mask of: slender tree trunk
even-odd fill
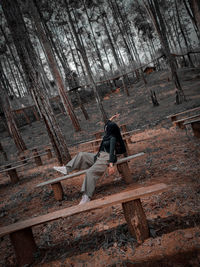
[[[73,125],[76,131],[80,131],[81,130],[80,125],[76,116],[74,112],[71,104],[65,91],[65,89],[64,84],[55,59],[49,42],[40,22],[42,16],[41,16],[39,12],[40,12],[37,4],[37,0],[31,0],[30,3],[31,5],[31,1],[34,1],[33,2],[31,6],[31,13],[35,24],[37,29],[38,35],[42,43],[48,60],[49,66],[51,70],[53,76],[58,89],[59,89],[59,94],[61,98],[64,107],[69,115]]]
[[[5,40],[10,53],[12,57],[12,61],[13,60],[16,67],[18,71],[19,72],[25,86],[27,86],[26,82],[23,75],[19,65],[16,59],[16,57],[13,52],[12,47],[6,35],[5,31],[4,31],[2,26],[0,24],[0,28]]]
[[[5,16],[12,35],[15,46],[22,65],[27,82],[29,85],[29,89],[40,111],[43,118],[53,147],[58,160],[60,164],[64,164],[68,162],[71,158],[63,135],[57,123],[51,107],[47,96],[43,90],[40,67],[35,51],[31,42],[30,41],[26,26],[24,21],[19,7],[18,0],[14,1],[10,0],[1,0],[3,11]]]
[[[171,71],[172,79],[178,91],[177,92],[178,95],[180,100],[179,103],[181,103],[182,99],[186,101],[185,96],[183,91],[178,77],[176,68],[175,61],[172,54],[171,54],[168,42],[166,35],[166,30],[165,25],[160,12],[160,8],[157,0],[148,0],[148,5],[147,2],[143,0],[143,2],[148,14],[149,14],[152,21],[159,37],[164,52],[168,61]]]
[[[195,19],[188,6],[186,0],[183,0],[183,1],[185,8],[186,9],[189,16],[193,24],[194,29],[196,33],[197,37],[199,41],[200,44],[200,30],[199,32],[198,27]]]
[[[2,68],[2,67],[0,63],[0,81],[1,79],[0,88],[0,103],[2,107],[3,111],[5,115],[6,121],[8,128],[10,134],[14,141],[17,148],[19,152],[21,152],[27,149],[27,148],[19,131],[17,127],[16,123],[14,119],[13,112],[12,112],[8,96],[5,90],[5,85],[3,77]]]
[[[187,52],[189,52],[189,47],[186,36],[185,35],[182,25],[179,13],[177,2],[177,0],[175,0],[175,5],[176,9],[177,17],[179,23],[179,27],[185,43],[186,49],[187,47]],[[188,55],[188,59],[191,66],[192,67],[194,67],[193,63],[189,54]]]
[[[102,115],[103,121],[106,122],[107,120],[108,119],[103,107],[101,100],[98,94],[97,89],[92,73],[88,59],[86,53],[85,49],[82,45],[80,41],[79,37],[76,31],[72,18],[71,14],[69,10],[68,4],[66,0],[64,0],[65,2],[66,7],[68,15],[69,21],[69,22],[71,26],[72,31],[76,40],[77,49],[78,49],[83,59],[88,76],[91,84],[93,88],[94,93],[96,100],[97,103],[100,111]]]
[[[200,34],[200,4],[199,0],[189,0],[189,2],[193,15],[194,18],[199,32]]]
[[[16,79],[15,75],[13,71],[13,67],[12,67],[8,58],[7,56],[7,60],[9,68],[11,72],[14,83],[18,93],[18,95],[21,99],[22,96],[17,83],[16,80]]]

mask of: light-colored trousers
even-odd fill
[[[102,151],[96,161],[97,162],[94,162],[94,158],[95,154],[93,153],[84,152],[80,152],[71,160],[67,163],[66,167],[68,171],[69,172],[75,170],[85,170],[87,169],[85,177],[82,185],[81,192],[85,193],[87,196],[91,198],[94,192],[97,180],[102,176],[106,169],[108,165],[109,155],[109,153],[105,152]]]

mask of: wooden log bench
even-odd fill
[[[184,123],[184,127],[185,126],[189,124],[191,124],[192,129],[195,137],[200,138],[200,119],[195,120],[189,121]]]
[[[182,119],[174,121],[173,124],[181,129],[185,129],[185,127],[184,122],[189,121],[196,118],[200,118],[200,114],[198,114],[188,117],[186,117]]]
[[[37,151],[36,151],[34,156],[27,158],[24,156],[20,157],[22,158],[22,160],[14,162],[14,161],[4,165],[0,166],[0,173],[7,173],[10,178],[12,183],[15,183],[19,181],[19,178],[17,173],[17,169],[26,165],[27,165],[33,158],[37,166],[39,166],[43,165],[42,163],[41,156],[46,155],[47,155],[48,159],[53,157],[52,156],[51,150],[47,149],[47,151],[39,154]]]
[[[18,172],[17,174],[17,169],[25,166],[26,165],[28,164],[26,163],[24,164],[18,165],[13,167],[10,165],[6,165],[4,170],[0,170],[0,174],[3,173],[7,173],[7,174],[10,178],[11,182],[14,184],[18,182],[19,181]]]
[[[63,199],[63,194],[64,196],[63,189],[61,182],[62,181],[73,178],[86,173],[87,170],[83,170],[71,174],[60,177],[44,182],[40,183],[41,184],[36,185],[36,187],[40,187],[48,185],[51,185],[52,189],[53,190],[55,199],[59,201]],[[146,153],[142,152],[131,156],[119,159],[116,164],[119,172],[127,184],[130,184],[132,181],[132,176],[128,163],[128,161],[137,157],[142,156]]]
[[[34,255],[37,250],[36,242],[35,242],[32,230],[33,227],[38,225],[45,224],[49,222],[64,218],[85,212],[88,212],[92,210],[105,208],[106,207],[113,206],[118,204],[122,204],[125,219],[127,223],[130,233],[135,237],[140,245],[145,239],[149,238],[149,229],[147,221],[146,216],[141,203],[141,199],[155,193],[157,194],[166,190],[169,187],[165,184],[162,183],[135,189],[119,193],[109,196],[94,200],[82,205],[78,205],[70,207],[35,217],[9,225],[0,228],[0,237],[7,235],[9,235],[12,244],[14,248],[15,253],[18,264],[20,266],[31,264],[34,260]]]
[[[32,159],[34,159],[36,165],[38,166],[42,166],[43,164],[41,157],[42,156],[47,155],[48,159],[51,159],[53,157],[52,153],[51,148],[48,147],[39,151],[38,150],[37,148],[33,148],[30,150],[25,151],[24,153],[20,153],[20,157],[21,159],[24,163],[31,160]]]
[[[184,111],[179,113],[168,115],[166,118],[172,119],[170,120],[173,122],[177,120],[177,117],[184,115],[187,113],[190,113],[195,111],[199,111],[200,109],[200,107],[197,107],[192,109],[186,110]]]

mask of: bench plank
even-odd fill
[[[200,110],[200,107],[197,107],[192,109],[186,110],[184,111],[179,113],[168,115],[167,118],[171,118],[174,117],[187,113],[195,111]]]
[[[183,121],[190,120],[191,119],[200,117],[200,114],[198,114],[188,117],[180,119],[181,120],[174,121],[175,124],[181,122],[185,122]]]
[[[83,174],[86,173],[87,170],[81,170],[83,171],[79,171],[75,173],[71,174],[56,178],[57,179],[54,179],[41,183],[35,186],[38,187],[45,186],[45,185],[57,183],[63,180],[78,176]],[[126,158],[122,158],[117,161],[116,164],[120,164],[128,161],[134,158],[141,156],[145,154],[144,152],[141,152],[127,157]]]
[[[194,123],[198,122],[196,123],[200,122],[200,119],[196,119],[196,120],[189,121],[184,123],[184,125],[192,124],[193,123]]]
[[[91,201],[83,205],[78,205],[67,208],[50,213],[29,219],[6,226],[0,228],[0,237],[23,229],[28,228],[44,223],[55,220],[60,218],[64,218],[70,216],[84,212],[106,207],[112,205],[123,203],[133,200],[148,196],[156,192],[162,192],[168,188],[167,184],[162,183],[149,186],[122,192],[116,194]]]
[[[0,170],[0,173],[8,172],[9,171],[22,167],[27,165],[29,163],[26,163],[19,165],[8,168],[6,168],[2,170]],[[6,166],[8,166],[12,165],[10,164],[8,165]]]

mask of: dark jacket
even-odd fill
[[[117,160],[117,154],[122,154],[126,153],[126,148],[120,132],[120,130],[116,123],[113,122],[109,120],[104,126],[105,134],[99,148],[99,152],[104,151],[108,153],[109,153],[110,157],[109,158],[109,162],[115,163]]]

